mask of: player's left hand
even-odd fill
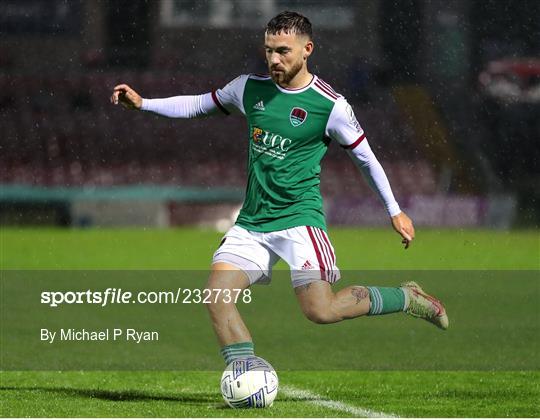
[[[391,216],[392,225],[396,232],[400,234],[402,238],[402,244],[404,244],[404,248],[407,249],[414,238],[415,234],[415,230],[412,221],[404,212],[400,212],[400,213],[392,217]]]

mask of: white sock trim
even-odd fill
[[[409,294],[405,287],[401,287],[402,292],[403,290],[404,296],[404,304],[403,311],[406,311],[409,306],[410,301]]]

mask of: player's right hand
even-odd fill
[[[125,84],[121,84],[114,87],[113,92],[110,99],[112,103],[116,105],[119,103],[125,107],[129,109],[140,109],[142,105],[142,97],[136,92],[132,88]]]
[[[415,236],[415,231],[414,226],[412,221],[404,212],[400,212],[400,213],[390,218],[394,229],[402,238],[402,244],[404,244],[404,248],[408,249]]]

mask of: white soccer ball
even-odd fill
[[[270,407],[273,403],[278,391],[278,377],[273,367],[266,361],[259,357],[251,356],[236,359],[227,366],[221,378],[221,391],[224,399],[229,406],[233,408],[259,408]]]

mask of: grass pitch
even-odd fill
[[[8,417],[357,417],[374,415],[428,417],[539,417],[540,379],[539,369],[540,245],[537,231],[507,232],[469,231],[420,231],[410,250],[401,250],[397,235],[388,230],[334,229],[330,233],[344,277],[337,287],[359,281],[346,277],[350,270],[363,269],[362,284],[369,284],[371,276],[385,277],[385,272],[370,272],[365,270],[400,270],[388,272],[389,277],[422,276],[431,285],[425,288],[439,295],[447,305],[452,325],[450,330],[442,333],[426,323],[400,315],[353,320],[331,326],[316,326],[303,319],[289,284],[275,281],[270,287],[253,288],[257,304],[241,308],[254,337],[257,353],[275,365],[280,379],[280,392],[273,408],[263,410],[231,410],[222,402],[218,387],[221,365],[218,350],[202,308],[182,308],[193,313],[189,327],[194,335],[180,350],[172,348],[167,356],[177,358],[186,370],[163,371],[1,371],[0,415]],[[2,229],[0,240],[0,265],[3,270],[103,270],[204,270],[222,235],[215,232],[194,230],[100,230]],[[501,275],[485,279],[487,270],[504,270]],[[256,317],[262,312],[271,314],[265,324]],[[193,371],[203,364],[205,371]]]

